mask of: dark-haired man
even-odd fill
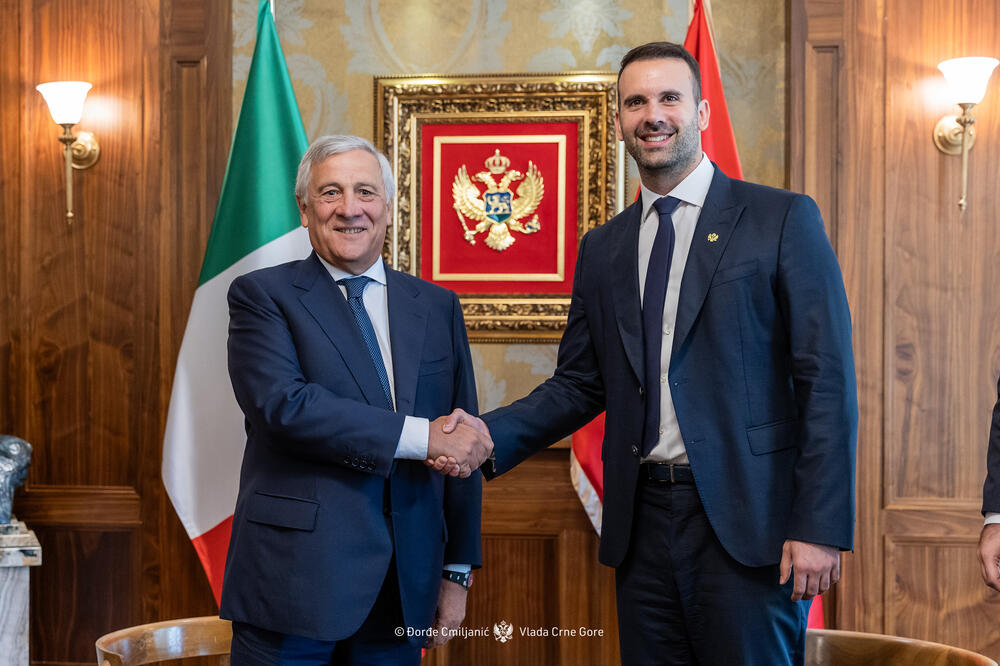
[[[586,235],[580,245],[569,316],[554,375],[524,399],[483,416],[495,443],[495,466],[483,469],[487,477],[505,472],[535,452],[579,428],[605,409],[603,524],[599,559],[616,570],[621,657],[624,664],[802,664],[808,601],[839,579],[839,551],[852,548],[857,410],[849,312],[841,274],[816,205],[809,197],[730,179],[702,154],[700,133],[709,126],[710,106],[701,96],[698,64],[682,46],[653,42],[633,49],[622,60],[616,130],[640,170],[642,197],[622,213]],[[475,422],[461,413],[451,421]]]

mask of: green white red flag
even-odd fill
[[[233,279],[243,273],[307,256],[311,249],[306,232],[300,225],[294,194],[295,172],[308,143],[267,0],[259,4],[256,43],[222,189],[176,367],[163,445],[162,477],[167,493],[199,556],[217,602],[219,601],[246,436],[243,416],[233,394],[227,368],[228,288]]]

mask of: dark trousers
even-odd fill
[[[639,481],[630,548],[625,561],[615,570],[621,658],[623,665],[748,665],[771,666],[803,663],[808,602],[791,602],[791,582],[779,587],[779,566],[747,567],[734,560],[720,544],[709,523],[694,485]]]
[[[406,638],[396,638],[396,629],[404,627],[395,560],[393,559],[374,606],[359,630],[350,637],[337,641],[324,641],[265,630],[246,623],[234,622],[230,660],[231,666],[325,666],[329,665],[360,666],[400,665],[418,666],[421,659],[421,647],[409,644]]]

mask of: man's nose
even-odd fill
[[[339,213],[343,216],[349,218],[360,216],[363,212],[361,205],[361,201],[357,194],[351,191],[345,191],[341,199]]]
[[[657,130],[661,129],[665,126],[667,121],[666,114],[656,105],[650,105],[650,108],[647,109],[642,120],[643,128],[649,130]]]

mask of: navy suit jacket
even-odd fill
[[[717,167],[695,231],[682,280],[668,378],[679,425],[704,509],[722,545],[737,560],[752,567],[778,563],[784,539],[794,539],[851,549],[853,536],[855,444],[858,418],[849,311],[840,271],[815,204],[809,197],[727,178]],[[600,559],[605,565],[619,566],[628,551],[639,466],[644,408],[642,323],[638,283],[638,236],[641,200],[605,224],[589,232],[580,244],[568,321],[554,375],[526,398],[484,416],[496,445],[496,474],[506,471],[537,450],[573,432],[606,408],[603,514]]]
[[[998,399],[992,414],[992,423],[989,436],[987,459],[987,477],[984,485],[983,496],[983,506],[982,510],[984,514],[988,512],[1000,513],[1000,379],[998,379]]]
[[[406,414],[434,418],[457,408],[477,410],[471,358],[459,301],[452,292],[400,272],[386,268],[388,313],[397,412],[383,409],[384,395],[368,351],[347,300],[315,253],[306,259],[249,273],[234,280],[230,288],[229,369],[236,397],[245,415],[247,438],[221,600],[220,616],[270,630],[322,640],[341,640],[358,630],[375,602],[391,560],[395,554],[404,617],[408,626],[425,629],[433,623],[444,562],[480,565],[481,474],[464,479],[446,478],[417,461],[393,459]],[[384,488],[388,477],[391,497],[391,522],[384,510]]]

